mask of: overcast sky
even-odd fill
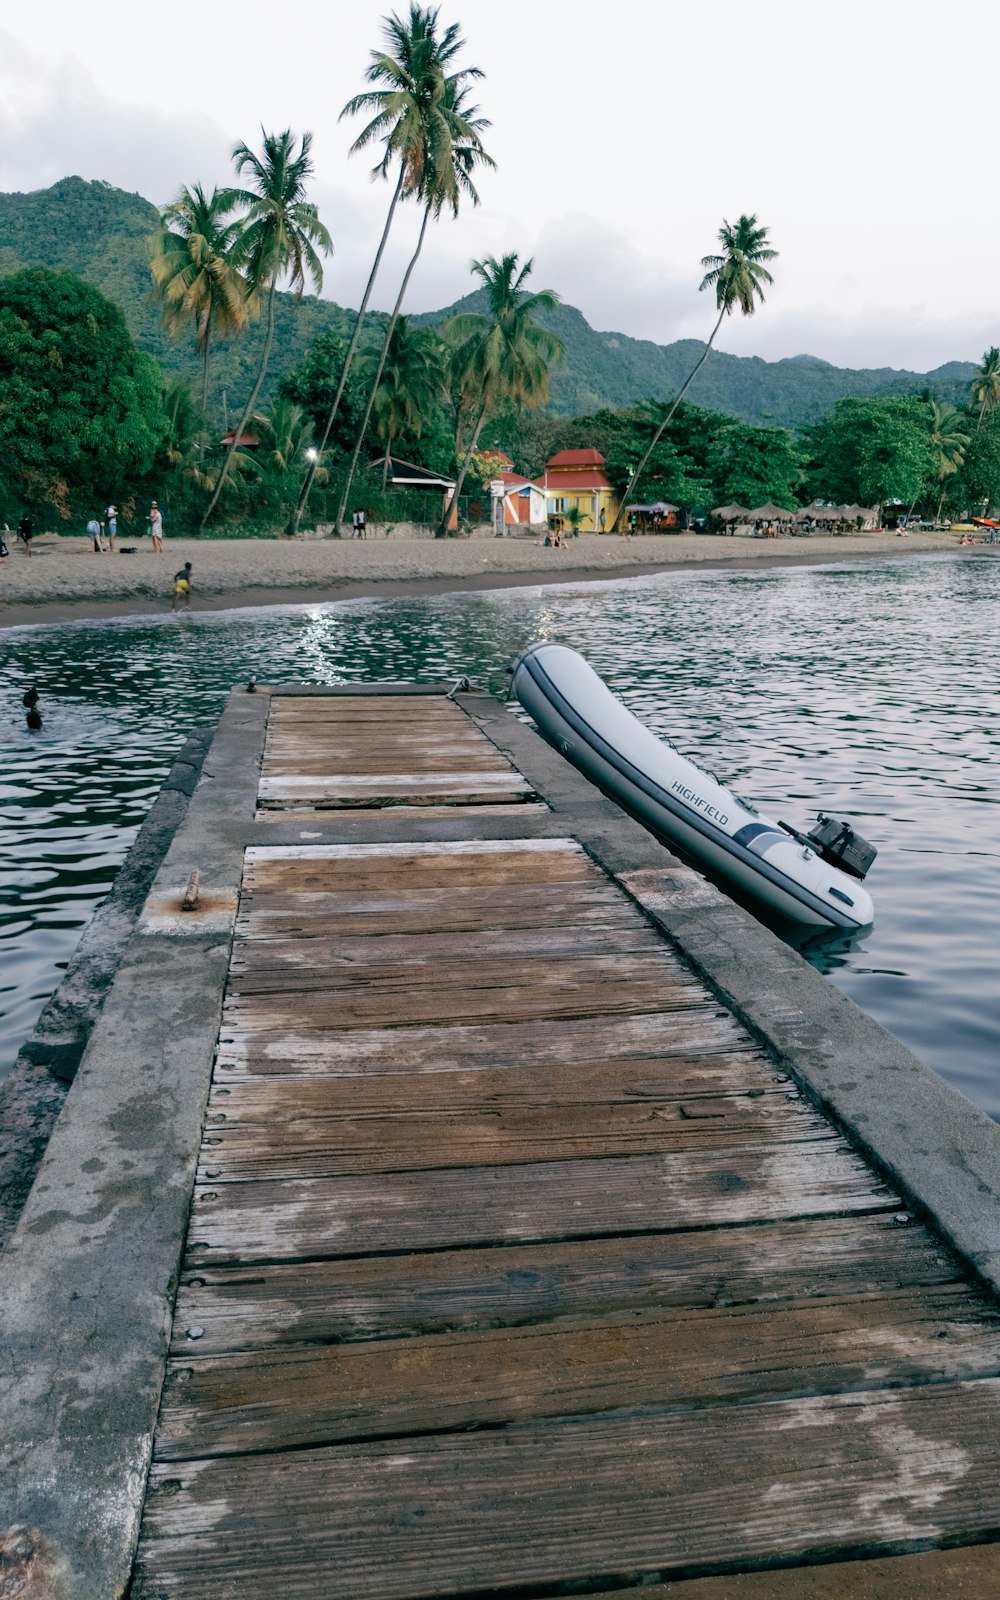
[[[481,178],[482,207],[434,228],[411,286],[409,310],[436,309],[468,291],[471,258],[510,249],[535,257],[535,285],[554,288],[599,328],[657,340],[707,336],[713,308],[696,286],[722,220],[755,211],[780,253],[768,302],[752,319],[732,319],[719,336],[719,347],[772,359],[807,352],[841,365],[928,368],[950,359],[973,360],[1000,338],[1000,217],[993,84],[1000,30],[996,0],[757,0],[441,0],[442,19],[461,23],[469,60],[486,71],[476,96],[493,125],[486,141],[498,170]],[[75,172],[167,201],[182,183],[227,181],[232,144],[257,141],[260,127],[313,131],[317,204],[337,244],[323,292],[348,305],[358,301],[388,202],[386,186],[369,181],[370,158],[348,156],[353,125],[338,121],[340,108],[358,89],[390,0],[300,0],[284,7],[262,0],[209,0],[171,15],[131,0],[49,0],[17,6],[0,7],[0,189],[35,189]],[[401,217],[375,304],[390,304],[419,219],[412,208]]]

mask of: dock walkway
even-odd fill
[[[306,693],[274,692],[259,720],[262,755],[255,811],[241,830],[242,880],[130,1597],[146,1600],[433,1600],[437,1597],[591,1595],[639,1585],[682,1600],[902,1600],[1000,1592],[1000,1316],[997,1301],[955,1251],[915,1216],[913,1204],[822,1111],[780,1049],[680,951],[669,927],[719,899],[484,695]],[[147,929],[162,937],[173,913],[153,903]],[[742,938],[772,938],[733,907]]]

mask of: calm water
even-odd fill
[[[0,637],[0,1074],[11,1065],[189,729],[216,719],[229,688],[245,679],[429,678],[465,672],[495,691],[505,689],[504,664],[524,643],[544,636],[580,649],[637,713],[741,792],[798,825],[810,822],[819,807],[848,814],[881,851],[868,881],[878,909],[874,931],[848,951],[811,957],[838,986],[996,1117],[1000,1117],[1000,1010],[996,974],[1000,896],[1000,742],[997,664],[1000,654],[1000,558],[982,553],[793,570],[675,574],[603,584],[447,597],[12,630]],[[39,686],[47,719],[41,735],[26,733],[19,696],[32,681]]]

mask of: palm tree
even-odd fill
[[[475,416],[470,442],[462,457],[458,478],[442,517],[437,537],[444,537],[487,415],[505,403],[518,411],[537,408],[549,399],[549,366],[563,355],[562,341],[534,320],[537,313],[556,310],[561,300],[551,289],[529,293],[524,286],[534,264],[530,259],[519,269],[518,254],[510,253],[499,259],[490,256],[471,265],[486,295],[487,313],[462,313],[450,320],[446,330],[454,348],[449,369],[461,416]]]
[[[405,316],[400,316],[393,331],[378,388],[375,392],[373,412],[378,436],[385,447],[382,486],[385,491],[393,441],[404,432],[419,438],[429,414],[443,396],[444,388],[440,341],[430,329],[414,328]]]
[[[985,352],[979,367],[975,368],[971,384],[971,397],[979,406],[979,414],[976,429],[976,433],[980,430],[986,413],[991,412],[1000,404],[1000,348],[992,347]]]
[[[301,298],[308,277],[317,293],[322,288],[323,272],[318,250],[332,252],[332,241],[313,204],[305,200],[306,186],[314,171],[310,155],[312,135],[303,134],[297,151],[290,129],[278,135],[264,133],[260,157],[243,144],[236,145],[232,158],[238,175],[250,172],[251,187],[237,192],[237,202],[245,208],[234,256],[244,266],[254,294],[266,295],[267,321],[262,356],[255,384],[233,435],[209,505],[202,521],[203,528],[214,510],[240,437],[255,407],[266,373],[274,335],[275,297],[279,280],[286,277],[297,299]]]
[[[165,302],[164,319],[170,334],[177,335],[193,319],[197,346],[203,360],[201,414],[206,412],[210,345],[213,336],[230,337],[242,331],[248,323],[251,307],[248,303],[247,284],[233,259],[240,226],[231,216],[238,200],[236,190],[215,188],[208,197],[199,184],[190,189],[184,187],[175,201],[162,212],[162,230],[150,241],[151,255],[150,268],[156,293]]]
[[[427,128],[446,76],[458,88],[469,79],[483,76],[479,68],[471,67],[446,74],[464,43],[456,23],[449,26],[439,39],[437,32],[438,10],[411,4],[407,22],[394,15],[384,20],[387,50],[373,52],[365,77],[374,87],[348,101],[340,116],[374,113],[351,147],[352,155],[381,140],[383,147],[382,159],[373,170],[372,178],[388,178],[394,162],[398,169],[390,206],[319,445],[319,456],[325,450],[344,392],[368,306],[399,200],[420,191],[427,153]],[[288,531],[297,532],[312,486],[319,457],[306,475]]]
[[[940,493],[936,521],[941,520],[946,488],[946,479],[962,466],[970,437],[964,430],[965,419],[955,406],[933,401],[930,425],[930,436],[936,460],[936,475],[940,488]]]
[[[652,453],[673,416],[680,401],[707,358],[725,316],[730,315],[737,306],[745,317],[753,315],[758,303],[764,303],[763,286],[772,284],[773,277],[764,264],[777,258],[777,252],[769,246],[766,227],[758,225],[756,216],[741,215],[733,227],[724,220],[718,236],[722,249],[722,254],[703,257],[701,265],[707,269],[699,289],[714,288],[719,315],[702,355],[678,392],[668,412],[659,425],[645,454],[630,479],[615,522],[615,530],[619,528],[638,481]]]
[[[395,326],[411,276],[421,252],[429,220],[439,218],[443,210],[450,209],[453,217],[457,217],[463,195],[476,206],[480,200],[472,178],[476,165],[496,166],[482,145],[480,135],[491,124],[479,114],[479,108],[467,104],[468,92],[456,78],[442,78],[434,101],[425,122],[421,175],[415,194],[423,202],[423,214],[417,244],[407,266],[385,334],[363,422],[359,432],[337,514],[337,527],[343,522],[353,480]]]

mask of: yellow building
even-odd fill
[[[548,516],[565,524],[566,514],[575,506],[581,514],[580,530],[590,532],[609,532],[613,529],[619,506],[619,499],[603,472],[605,458],[594,448],[558,451],[548,462],[539,485],[545,491]]]

